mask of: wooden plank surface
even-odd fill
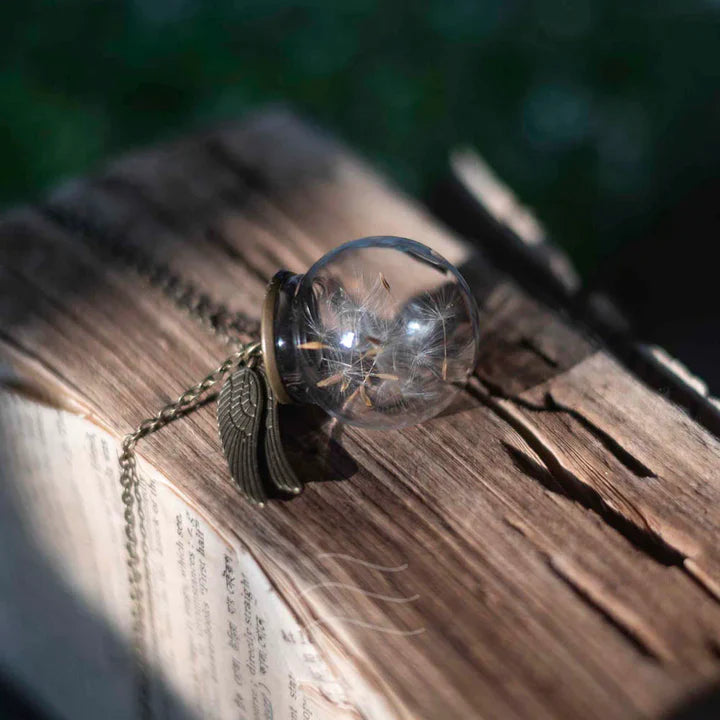
[[[121,435],[216,366],[228,348],[112,256],[114,242],[131,243],[204,289],[212,298],[258,317],[266,282],[280,266],[301,272],[329,248],[354,237],[392,233],[423,241],[460,265],[480,303],[484,323],[480,365],[468,391],[450,411],[421,426],[387,434],[342,427],[305,408],[290,408],[282,417],[293,462],[309,484],[302,497],[257,511],[242,500],[230,482],[218,445],[213,407],[206,407],[144,442],[139,452],[243,540],[327,655],[343,653],[361,677],[385,695],[398,717],[451,718],[662,718],[720,680],[720,441],[618,363],[591,334],[532,297],[487,261],[480,247],[463,243],[334,141],[285,112],[273,111],[245,122],[121,160],[93,179],[68,184],[39,206],[15,211],[2,224],[0,327],[6,351],[31,362],[72,390],[102,423]],[[350,673],[345,679],[352,697],[360,686]],[[397,569],[382,573],[367,563]]]

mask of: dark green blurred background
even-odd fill
[[[29,200],[59,179],[86,172],[111,154],[238,114],[265,101],[287,100],[331,128],[369,156],[408,190],[421,195],[442,173],[449,149],[459,143],[471,143],[538,214],[586,272],[634,237],[648,234],[664,206],[720,174],[720,0],[628,0],[624,2],[581,0],[460,0],[400,2],[373,0],[315,0],[296,5],[286,0],[219,1],[185,0],[4,0],[0,6],[0,205]]]

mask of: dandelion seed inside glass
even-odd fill
[[[475,366],[478,343],[479,327],[477,306],[465,282],[455,267],[428,247],[408,239],[393,237],[370,237],[344,244],[317,261],[304,276],[284,273],[273,326],[276,361],[280,377],[292,400],[315,403],[344,423],[373,428],[396,428],[419,423],[439,413],[449,404]]]

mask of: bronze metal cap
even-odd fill
[[[277,366],[275,351],[275,337],[274,324],[279,290],[282,284],[284,273],[276,274],[271,280],[267,290],[263,305],[261,319],[261,341],[265,370],[268,381],[279,403],[290,404],[292,401],[285,388]]]

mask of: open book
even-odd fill
[[[0,542],[5,549],[0,558],[1,601],[0,662],[7,677],[23,688],[53,718],[136,718],[139,714],[125,549],[125,524],[119,486],[118,443],[111,434],[77,412],[60,409],[6,386],[0,390]],[[155,718],[284,718],[301,720],[358,717],[357,710],[347,702],[344,689],[252,557],[235,536],[223,535],[195,505],[156,470],[141,463],[140,470],[147,548],[147,640],[150,665],[150,704]],[[386,717],[378,705],[372,717]]]

